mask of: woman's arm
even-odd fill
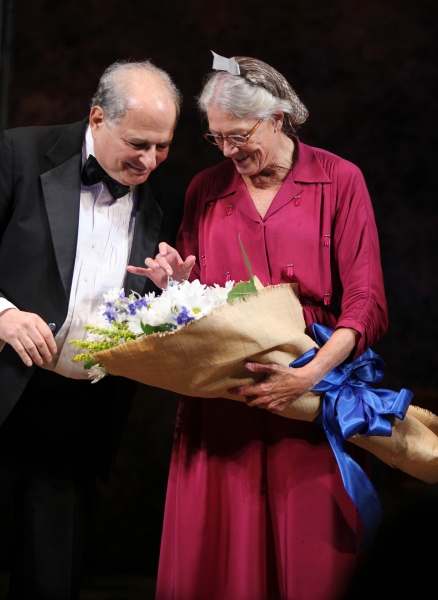
[[[340,280],[341,311],[336,328],[352,328],[360,333],[360,338],[352,358],[356,358],[383,336],[388,326],[387,308],[381,264],[378,234],[371,201],[363,175],[356,165],[343,161],[338,166],[338,172],[335,179],[337,188],[336,195],[336,208],[332,228],[333,270],[337,270],[337,274],[334,278]]]

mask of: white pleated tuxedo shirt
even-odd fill
[[[66,320],[55,337],[58,351],[49,364],[44,363],[43,367],[66,377],[77,379],[88,379],[82,362],[73,363],[72,358],[81,350],[67,342],[76,339],[84,339],[86,335],[83,325],[92,320],[103,301],[103,295],[113,288],[121,288],[125,278],[133,237],[137,198],[136,186],[132,187],[129,193],[115,202],[105,184],[101,182],[92,186],[81,186],[78,236],[74,269],[68,309]],[[94,144],[89,125],[85,134],[82,150],[82,167],[90,154],[94,155]],[[0,314],[5,308],[17,308],[4,298],[0,298]]]

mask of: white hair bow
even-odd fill
[[[213,64],[212,68],[215,70],[220,70],[227,71],[233,75],[240,75],[240,69],[239,65],[233,57],[229,59],[221,56],[212,51],[213,57]]]

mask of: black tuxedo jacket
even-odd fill
[[[56,324],[55,335],[66,319],[76,251],[80,200],[82,144],[88,119],[70,125],[17,128],[3,132],[0,144],[0,296],[4,296],[22,310],[35,313],[48,323]],[[138,202],[130,264],[142,266],[146,256],[155,256],[158,243],[162,241],[174,244],[183,209],[183,188],[177,184],[159,166],[138,189]],[[5,420],[20,397],[35,367],[26,367],[13,349],[7,344],[0,354],[0,425]],[[127,273],[125,289],[143,293],[154,286],[148,279]]]

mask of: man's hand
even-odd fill
[[[3,311],[0,315],[0,339],[11,345],[21,358],[24,364],[30,367],[34,363],[40,367],[44,362],[50,363],[52,359],[52,355],[56,354],[57,348],[53,335],[47,324],[37,314],[21,311],[15,308],[11,308]]]
[[[180,282],[189,278],[192,269],[196,261],[196,257],[192,255],[187,257],[184,261],[175,249],[166,243],[163,242],[159,244],[159,252],[154,259],[150,258],[145,258],[145,263],[148,268],[128,266],[127,270],[132,273],[149,277],[158,287],[163,289],[168,286],[168,277],[172,277],[175,280]]]

